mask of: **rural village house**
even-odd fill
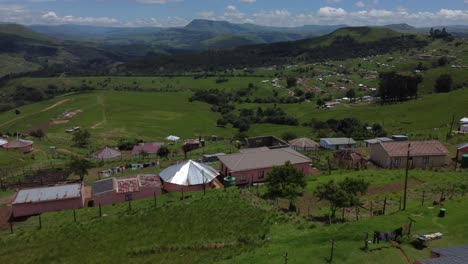
[[[449,248],[435,249],[431,250],[431,258],[426,260],[420,260],[415,262],[415,264],[459,264],[468,263],[468,245],[463,245]]]
[[[35,215],[47,212],[59,211],[63,210],[83,208],[85,199],[84,188],[83,184],[78,183],[76,184],[71,184],[58,186],[34,188],[30,189],[24,189],[17,192],[12,203],[12,213],[14,217],[18,217]]]
[[[321,138],[320,141],[320,146],[323,148],[328,149],[337,150],[356,147],[356,141],[351,138]]]
[[[105,148],[92,154],[91,157],[91,158],[98,159],[111,159],[121,157],[121,152],[117,150],[107,147]]]
[[[365,146],[367,147],[371,147],[371,145],[380,143],[381,142],[387,142],[394,141],[393,139],[386,137],[381,137],[377,138],[364,140]]]
[[[33,149],[33,143],[35,142],[28,140],[18,139],[9,142],[3,145],[2,147],[7,150],[11,150],[18,151],[23,153],[27,153],[32,151]]]
[[[306,151],[315,150],[319,148],[320,146],[318,143],[310,139],[306,138],[299,138],[297,139],[296,139],[289,141],[289,144],[291,148],[297,151]]]
[[[460,144],[456,146],[457,152],[457,161],[461,162],[463,155],[464,155],[468,154],[468,143],[462,143],[464,144]]]
[[[264,147],[260,148],[248,149],[241,150],[241,153],[222,156],[219,156],[220,164],[220,171],[223,176],[231,176],[236,178],[236,184],[239,185],[250,184],[260,182],[265,182],[268,174],[274,166],[282,166],[288,161],[299,171],[300,171],[307,175],[311,173],[311,160],[305,156],[288,147],[284,148],[271,149]]]
[[[133,147],[131,154],[134,156],[138,156],[139,155],[143,152],[149,155],[150,156],[156,156],[159,150],[164,143],[156,142],[151,142],[147,143],[141,143]]]
[[[405,168],[407,160],[409,143],[411,145],[410,150],[410,168],[424,168],[441,167],[447,164],[447,160],[448,150],[438,141],[411,141],[401,142],[395,141],[393,142],[382,142],[378,144],[371,145],[371,160],[378,165],[387,168]]]

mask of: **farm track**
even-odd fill
[[[101,106],[102,108],[102,120],[99,122],[95,124],[91,127],[91,129],[95,129],[102,125],[106,123],[107,121],[105,110],[105,105],[103,99],[101,95],[98,95],[97,98],[97,104]]]
[[[1,124],[0,123],[0,127],[4,126],[21,119],[27,117],[37,114],[38,113],[30,113],[32,114],[23,115],[10,120]],[[66,99],[62,100],[38,112],[39,113],[45,112],[54,108],[60,105],[61,105],[69,100],[70,99]]]

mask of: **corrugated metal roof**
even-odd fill
[[[133,154],[131,155],[139,155],[142,151],[149,154],[156,154],[164,143],[156,142],[150,142],[148,143],[141,143],[138,145],[134,146],[131,153]]]
[[[41,202],[61,200],[81,197],[82,184],[70,184],[68,185],[56,186],[50,187],[46,187],[20,190],[17,194],[12,204],[35,203]]]
[[[114,158],[119,157],[121,156],[121,152],[117,150],[107,147],[91,155],[92,158],[101,159],[110,159]]]
[[[316,142],[310,139],[306,138],[297,138],[299,139],[295,139],[288,142],[292,146],[303,148],[318,148],[320,145]]]
[[[141,187],[156,187],[161,186],[160,176],[153,174],[144,174],[139,176]]]
[[[106,179],[94,182],[92,186],[92,196],[107,192],[112,191],[115,189],[114,182],[114,178],[108,178],[110,179]]]
[[[310,159],[296,151],[288,147],[287,148],[271,149],[267,151],[262,150],[258,151],[254,151],[222,156],[219,157],[220,161],[224,163],[231,171],[243,171],[252,169],[267,168],[284,165],[288,160],[292,164],[305,163],[309,163],[312,161]]]
[[[374,144],[382,142],[389,142],[394,141],[393,139],[386,137],[379,137],[381,138],[377,138],[364,140],[364,142],[366,142],[370,144]]]
[[[450,152],[438,141],[395,141],[393,142],[386,142],[380,143],[389,156],[398,157],[407,156],[408,150],[408,144],[411,144],[410,155],[413,156],[425,156],[442,155],[446,155]]]
[[[3,139],[0,139],[0,146],[2,146],[8,143],[8,141]]]
[[[432,250],[432,252],[439,254],[441,256],[438,258],[434,258],[420,261],[421,263],[426,264],[464,264],[468,263],[468,245],[460,245],[462,246],[453,247],[449,248],[437,249]]]
[[[10,149],[26,147],[32,145],[33,145],[34,142],[29,140],[26,140],[21,139],[17,140],[11,141],[6,144],[3,145],[4,148]]]
[[[325,141],[330,145],[343,145],[356,144],[356,141],[354,139],[350,138],[321,138],[321,140]]]
[[[458,144],[456,147],[458,150],[463,149],[468,147],[468,143],[461,143],[463,144]]]
[[[168,182],[174,184],[186,186],[205,184],[209,183],[218,176],[218,172],[213,168],[205,164],[196,162],[189,160],[190,161],[183,162],[170,167],[162,171],[160,174],[161,179],[165,182]]]

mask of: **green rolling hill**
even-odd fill
[[[316,38],[269,44],[245,46],[222,51],[215,50],[196,54],[169,56],[152,55],[126,64],[123,70],[138,73],[156,73],[154,69],[160,69],[171,72],[178,71],[201,70],[252,67],[278,65],[282,65],[290,63],[307,63],[319,61],[335,60],[353,58],[387,53],[397,50],[427,46],[428,41],[416,35],[404,34],[385,28],[356,27],[340,28],[332,33]]]

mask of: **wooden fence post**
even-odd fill
[[[76,210],[74,209],[73,211],[74,221],[76,224],[77,219],[76,221]]]
[[[373,214],[373,201],[371,201],[370,204],[370,215],[372,218]]]
[[[157,207],[157,203],[156,192],[154,192],[154,207]]]
[[[425,191],[423,191],[422,196],[421,206],[424,206],[425,196]]]
[[[39,229],[43,228],[42,227],[41,213],[40,215],[39,213],[39,219],[38,217],[39,223]]]
[[[99,204],[99,217],[102,217],[102,213],[101,204]]]
[[[386,196],[384,199],[383,211],[383,215],[385,215],[386,210],[387,198]],[[400,207],[401,205],[401,196],[400,198]]]

